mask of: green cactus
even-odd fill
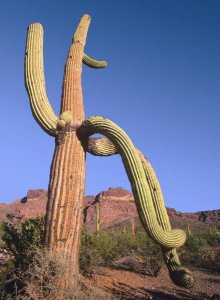
[[[181,247],[184,243],[186,238],[185,233],[181,230],[176,229],[174,230],[165,231],[159,226],[153,205],[150,192],[143,168],[141,161],[136,149],[131,141],[122,129],[108,119],[100,117],[91,117],[83,122],[80,130],[85,132],[86,135],[97,133],[107,136],[116,147],[121,156],[129,179],[131,183],[133,192],[140,218],[145,229],[154,240],[163,246],[169,248]]]
[[[103,68],[107,66],[107,62],[105,61],[98,61],[93,59],[88,56],[89,55],[84,54],[83,59],[83,63],[88,66],[92,68]]]
[[[192,234],[191,229],[189,223],[187,223],[187,231],[188,235],[191,235]]]
[[[141,161],[151,194],[152,199],[159,225],[165,230],[169,231],[171,228],[168,215],[165,207],[162,193],[161,188],[154,171],[151,165],[147,159],[140,151],[136,149]],[[177,253],[175,248],[170,250],[165,247],[161,245],[161,248],[164,259],[170,274],[170,276],[174,283],[180,286],[189,287],[193,286],[194,282],[193,278],[189,270],[181,266]],[[112,155],[120,153],[119,152],[117,145],[112,143],[108,138],[91,138],[90,136],[87,147],[87,151],[93,155],[98,156],[107,156]]]
[[[25,57],[25,82],[30,101],[31,109],[34,117],[44,131],[55,138],[56,144],[51,168],[46,215],[45,242],[51,255],[61,254],[69,263],[69,269],[64,278],[65,285],[72,281],[77,285],[79,243],[82,219],[82,211],[85,181],[85,151],[90,152],[95,155],[110,155],[118,153],[121,155],[125,168],[131,184],[139,215],[145,229],[154,240],[161,245],[162,252],[171,277],[176,284],[183,286],[190,286],[191,275],[180,264],[175,248],[181,246],[185,241],[185,233],[178,229],[172,230],[170,225],[159,187],[158,193],[154,193],[154,186],[157,182],[152,173],[149,166],[136,149],[124,131],[112,122],[104,118],[98,117],[90,118],[84,121],[84,113],[81,83],[82,63],[93,68],[103,68],[108,64],[104,61],[96,61],[84,53],[87,33],[91,18],[87,15],[83,15],[74,35],[65,66],[60,116],[56,116],[46,94],[43,60],[43,27],[38,23],[31,24],[28,28]],[[92,139],[88,137],[96,132],[106,135],[108,139]],[[97,229],[101,225],[97,222]],[[97,219],[100,210],[97,210]]]
[[[100,231],[100,205],[99,201],[98,201],[95,206],[96,212],[96,233],[99,237]]]
[[[78,268],[78,259],[81,227],[82,221],[82,210],[84,197],[85,177],[85,152],[83,147],[84,141],[78,137],[76,130],[82,123],[84,119],[83,98],[81,84],[82,63],[85,62],[89,67],[98,68],[108,65],[104,61],[99,62],[89,58],[84,52],[84,48],[91,17],[85,14],[81,19],[72,40],[65,67],[63,83],[60,117],[56,116],[46,94],[43,60],[43,27],[38,23],[31,24],[28,28],[25,55],[25,82],[30,101],[31,109],[34,117],[43,130],[50,135],[55,137],[56,144],[51,169],[46,214],[45,237],[45,242],[52,257],[58,253],[69,262],[69,269],[64,278],[65,284],[72,281],[75,286],[77,284]]]

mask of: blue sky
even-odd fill
[[[195,211],[219,208],[220,166],[220,20],[220,1],[211,0],[160,0],[118,1],[88,0],[80,1],[66,0],[60,1],[30,0],[12,1],[8,0],[1,3],[0,18],[0,66],[1,136],[0,159],[1,170],[0,177],[0,202],[9,202],[26,195],[27,189],[47,188],[49,177],[49,170],[54,148],[54,139],[41,130],[32,117],[27,95],[24,85],[24,52],[27,26],[33,22],[40,22],[44,27],[44,56],[47,91],[51,102],[58,115],[59,110],[63,70],[72,35],[81,16],[85,13],[91,14],[92,19],[86,45],[87,54],[98,59],[106,59],[109,64],[105,70],[94,70],[83,66],[83,91],[86,116],[99,115],[113,120],[125,130],[139,149],[149,158],[159,178],[164,194],[166,205],[181,211]],[[87,168],[86,194],[95,194],[110,187],[123,187],[130,190],[130,186],[119,157],[105,158],[97,158],[87,155]]]

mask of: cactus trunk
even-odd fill
[[[84,119],[84,114],[82,90],[81,84],[82,62],[93,68],[103,68],[108,64],[104,61],[96,61],[84,53],[84,48],[86,40],[88,28],[91,20],[90,16],[84,15],[81,19],[79,24],[75,32],[66,62],[63,83],[60,117],[56,116],[54,111],[46,94],[43,59],[43,27],[38,23],[31,24],[28,28],[25,56],[25,82],[30,101],[32,112],[34,117],[43,130],[50,135],[55,137],[56,143],[50,174],[50,179],[48,193],[48,200],[46,214],[45,239],[45,243],[52,257],[58,254],[68,264],[68,270],[65,271],[64,281],[57,283],[63,286],[71,285],[71,287],[75,287],[77,283],[78,271],[78,258],[80,242],[80,235],[82,220],[82,211],[84,195],[85,179],[85,153],[83,145],[85,144],[83,137],[78,138],[77,129],[82,123]]]
[[[52,255],[60,254],[69,261],[69,277],[74,275],[77,283],[78,265],[78,258],[80,239],[80,235],[82,220],[82,211],[84,194],[85,178],[85,153],[81,142],[76,133],[76,129],[82,122],[84,118],[83,98],[82,94],[81,81],[83,50],[90,19],[88,16],[84,16],[81,20],[73,40],[68,56],[65,68],[62,97],[61,110],[61,117],[64,112],[69,112],[71,123],[58,128],[58,134],[56,138],[56,145],[51,170],[49,188],[49,196],[47,205],[46,222],[46,228],[45,237],[46,243]]]

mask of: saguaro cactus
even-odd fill
[[[100,231],[100,203],[101,202],[97,201],[95,206],[96,214],[96,233],[99,237]]]
[[[25,77],[26,87],[29,95],[32,112],[36,120],[43,129],[49,134],[55,137],[56,143],[51,169],[49,187],[49,195],[46,213],[46,220],[45,241],[52,256],[58,252],[63,254],[64,258],[69,260],[70,272],[69,277],[78,275],[78,255],[79,249],[80,231],[82,220],[82,203],[84,195],[85,177],[85,152],[83,146],[83,139],[79,139],[77,135],[76,130],[81,124],[84,119],[83,99],[82,94],[81,83],[82,61],[91,67],[97,68],[107,66],[105,61],[98,62],[90,58],[84,54],[84,48],[88,29],[90,22],[90,17],[85,14],[82,18],[74,35],[67,59],[64,75],[60,117],[56,116],[50,104],[46,93],[43,66],[43,27],[38,23],[31,24],[28,28],[25,57]]]
[[[144,182],[143,188],[149,188],[151,195],[152,202],[154,207],[158,222],[162,229],[166,231],[170,231],[171,229],[169,219],[164,203],[163,195],[161,189],[160,185],[158,181],[155,173],[151,165],[145,156],[136,148],[136,151],[141,161],[146,180],[147,180],[148,186]],[[86,127],[90,126],[91,128],[89,134],[96,132],[100,132],[109,137],[107,138],[89,138],[87,146],[87,151],[91,154],[97,156],[108,156],[118,154],[118,153],[123,155],[119,149],[117,144],[112,136],[111,130],[107,129],[112,126],[115,127],[115,125],[107,120],[103,120],[100,127],[97,121],[93,126],[93,122],[90,123],[91,118],[83,123]],[[189,270],[181,265],[177,252],[175,248],[171,249],[163,245],[159,242],[162,251],[163,257],[169,271],[170,276],[173,282],[178,285],[184,287],[189,287],[193,286],[194,282],[193,278]],[[118,128],[121,134],[127,139],[126,134],[122,130]],[[136,197],[136,188],[133,188],[134,197]],[[123,159],[126,171],[128,167],[124,160]],[[125,147],[125,142],[123,141],[122,147]],[[104,130],[103,129],[103,123],[106,123]],[[110,133],[104,134],[109,131]],[[135,149],[132,150],[135,152]]]
[[[83,15],[74,35],[67,59],[64,75],[60,116],[56,116],[47,97],[45,86],[43,59],[43,27],[38,23],[31,24],[28,29],[25,57],[25,81],[30,100],[33,116],[45,132],[55,137],[56,144],[50,173],[49,192],[46,215],[45,242],[52,256],[59,252],[68,263],[70,269],[66,274],[66,281],[74,279],[75,284],[77,284],[79,243],[81,226],[85,176],[85,152],[87,151],[95,155],[111,155],[117,153],[121,155],[133,192],[139,215],[146,232],[160,245],[172,279],[177,284],[183,286],[191,286],[193,282],[185,278],[186,272],[181,268],[175,248],[181,246],[185,241],[185,233],[177,229],[171,229],[162,198],[153,194],[155,180],[141,156],[128,137],[116,124],[102,117],[94,117],[84,120],[83,101],[81,83],[82,63],[94,68],[101,68],[107,65],[105,61],[97,61],[84,54],[84,48],[90,20],[89,15]],[[101,133],[110,139],[93,139],[88,137],[94,133]]]

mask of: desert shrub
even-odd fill
[[[220,253],[219,249],[220,241],[220,237],[214,233],[200,232],[193,235],[188,236],[186,243],[184,247],[183,255],[181,255],[181,259],[184,263],[189,265],[206,269],[213,271],[216,271],[220,269]]]
[[[205,237],[207,241],[208,245],[212,246],[213,247],[219,247],[220,245],[220,236],[215,233],[208,233],[210,234],[205,234]]]
[[[37,248],[42,248],[43,241],[44,217],[39,217],[37,218],[28,220],[23,223],[19,225],[15,225],[11,223],[3,223],[3,230],[2,239],[4,243],[4,247],[11,253],[12,259],[7,262],[1,271],[0,280],[1,290],[7,293],[15,289],[21,289],[24,287],[24,283],[18,275],[18,273],[24,272],[28,269],[32,262]],[[14,299],[20,299],[19,297]]]
[[[123,255],[128,255],[135,247],[135,242],[130,233],[124,233],[120,231],[113,231],[103,232],[98,235],[90,233],[86,230],[83,230],[82,234],[82,238],[80,254],[80,266],[81,270],[86,272],[94,266],[109,265],[111,264],[113,260]]]
[[[5,243],[5,247],[12,253],[15,267],[23,268],[25,269],[31,263],[34,256],[34,252],[35,248],[42,247],[43,243],[44,221],[44,217],[36,217],[38,218],[26,220],[25,222],[18,226],[11,223],[3,223],[3,227],[4,233],[2,238]]]
[[[186,242],[185,247],[188,251],[193,253],[197,253],[201,247],[207,245],[207,240],[205,238],[198,235],[189,235]]]
[[[14,266],[11,260],[10,260],[8,261],[4,264],[4,265],[0,267],[0,297],[1,295],[1,291],[5,290],[5,284],[7,279],[13,270]]]
[[[69,267],[67,263],[62,257],[58,255],[52,258],[51,258],[46,250],[36,249],[34,258],[31,263],[26,270],[17,269],[16,277],[16,281],[20,280],[23,284],[23,288],[14,289],[13,292],[3,294],[1,299],[5,299],[9,300],[16,299],[24,300],[28,299],[49,300],[59,299],[68,300],[72,299],[83,300],[113,300],[113,298],[107,293],[96,288],[86,288],[81,282],[78,288],[75,287],[74,282],[69,282],[68,286],[62,284],[64,276],[68,273]]]
[[[156,276],[158,273],[160,269],[163,264],[163,259],[161,251],[160,246],[154,242],[151,238],[148,237],[142,227],[137,231],[136,239],[137,241],[137,246],[135,250],[135,254],[139,255],[142,257],[146,264],[148,271],[149,275]]]
[[[187,242],[186,240],[185,249],[188,251],[186,252],[191,252],[195,254],[200,251],[201,248],[208,247],[208,246],[213,247],[219,247],[220,245],[220,238],[217,234],[213,233],[209,233],[205,232],[201,233],[201,232],[194,235],[191,235],[187,237]]]
[[[87,273],[95,266],[101,266],[112,265],[112,262],[117,258],[129,255],[136,255],[140,256],[144,260],[149,271],[148,273],[152,275],[156,275],[160,268],[163,262],[161,252],[159,246],[154,243],[146,234],[142,228],[139,228],[135,237],[129,232],[125,232],[118,230],[109,231],[101,233],[98,235],[89,233],[87,230],[83,230],[82,237],[80,255],[80,268],[83,273]]]
[[[0,225],[0,248],[3,248],[4,247],[4,243],[2,239],[4,232],[4,226],[1,222]]]

